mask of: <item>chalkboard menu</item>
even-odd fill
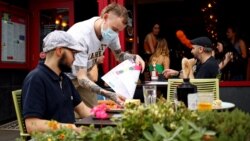
[[[7,17],[5,14],[2,18],[1,23],[1,32],[2,30],[1,37],[1,61],[4,62],[10,62],[25,63],[26,61],[26,29],[25,20],[21,18],[12,17],[10,18],[7,13]]]

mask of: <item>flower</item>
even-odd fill
[[[106,104],[101,104],[96,106],[92,109],[91,110],[91,115],[95,116],[97,118],[104,119],[108,117],[108,116],[107,112],[106,114],[107,106]]]
[[[60,140],[64,140],[65,136],[63,133],[59,135],[58,138]]]
[[[59,129],[59,125],[57,121],[52,120],[48,122],[48,126],[53,130],[55,130]]]

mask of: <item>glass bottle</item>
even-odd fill
[[[188,94],[192,93],[196,93],[197,91],[197,86],[192,84],[191,82],[190,84],[190,79],[188,78],[184,78],[183,81],[183,83],[177,86],[177,97],[178,101],[180,101],[184,102],[184,103],[188,108],[188,104],[187,100]]]
[[[158,73],[156,69],[156,63],[153,63],[153,68],[151,72],[151,81],[157,81],[158,79]]]

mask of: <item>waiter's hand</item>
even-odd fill
[[[106,96],[121,106],[124,106],[124,101],[125,103],[126,98],[114,92],[109,91],[105,90],[104,89],[105,96]]]
[[[118,94],[116,94],[116,100],[114,101],[118,101],[116,103],[123,107],[125,102],[126,98]]]
[[[136,55],[135,60],[135,62],[136,64],[141,66],[142,68],[141,72],[142,74],[145,68],[145,63],[143,59],[138,55]]]

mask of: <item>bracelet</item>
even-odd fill
[[[181,72],[183,71],[178,71],[178,75],[177,73],[176,77],[179,77]]]

